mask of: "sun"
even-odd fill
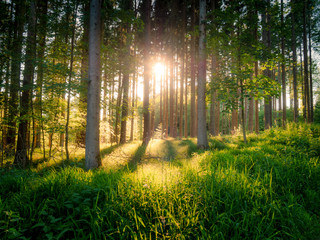
[[[165,71],[166,70],[164,65],[160,62],[155,62],[152,66],[152,79],[150,79],[150,82],[154,82],[152,81],[155,80],[155,93],[158,94],[160,93],[160,89],[162,85],[162,83],[160,82],[164,81]],[[142,76],[139,82],[141,82],[140,83],[137,89],[137,94],[139,97],[139,98],[143,99],[143,94],[144,88],[142,82],[143,82],[143,78]]]
[[[160,78],[163,74],[164,76],[164,71],[165,69],[162,63],[158,62],[154,64],[153,67],[153,71],[157,79],[158,78]]]

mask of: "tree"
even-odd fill
[[[121,121],[120,140],[120,144],[122,144],[126,142],[127,124],[128,110],[129,102],[128,104],[129,92],[129,84],[130,62],[130,48],[131,44],[130,37],[130,33],[131,25],[130,20],[127,20],[127,22],[125,22],[125,45],[125,55],[124,57],[125,61],[124,65],[123,84],[123,95],[122,112]],[[132,6],[132,2],[131,0],[127,0],[123,2],[124,6],[124,10],[128,12],[128,13],[130,17]]]
[[[191,44],[190,49],[191,53],[191,67],[190,65],[191,71],[191,101],[190,106],[191,104],[190,121],[190,136],[195,138],[196,134],[196,128],[197,126],[195,125],[196,121],[195,122],[196,114],[196,110],[195,85],[195,58],[195,24],[196,18],[195,14],[196,10],[195,5],[195,0],[191,0],[192,11],[191,20],[191,29],[192,33],[191,38]]]
[[[200,0],[199,24],[200,35],[199,40],[199,49],[198,82],[198,135],[198,139],[197,144],[199,149],[204,149],[208,147],[207,133],[206,126],[206,45],[205,41],[206,33],[205,27],[206,15],[206,0]]]
[[[25,14],[25,0],[14,0],[15,6],[14,34],[12,43],[13,49],[12,49],[11,72],[10,97],[9,100],[8,125],[8,128],[6,138],[6,153],[10,155],[14,153],[16,134],[16,117],[18,114],[18,96],[20,80],[20,75],[21,69],[20,69],[22,53],[23,34],[24,30]]]
[[[266,61],[270,52],[271,44],[270,21],[270,15],[269,11],[270,7],[270,0],[267,0],[265,10],[262,14],[262,21],[263,27],[262,40],[265,47],[265,54],[267,57],[263,60]],[[268,96],[265,96],[264,106],[265,116],[265,129],[268,129],[272,127],[272,105],[271,96],[267,95]],[[271,72],[269,68],[267,67],[264,71],[264,73],[265,77],[270,78],[271,76]]]
[[[151,13],[151,0],[145,0],[143,1],[144,5],[144,21],[145,25],[144,34],[144,85],[143,106],[143,115],[144,123],[143,138],[143,142],[146,146],[148,144],[151,136],[150,135],[150,122],[149,101],[149,83],[151,79],[150,52],[149,54],[150,49],[150,45],[151,21],[150,17]]]
[[[88,89],[87,112],[86,142],[85,160],[86,164],[86,169],[93,169],[101,166],[101,162],[99,140],[99,127],[100,105],[100,76],[101,72],[100,59],[101,25],[101,0],[90,0],[90,15],[89,38],[89,66],[88,70],[89,76]]]
[[[30,2],[30,7],[28,23],[28,27],[25,66],[23,82],[23,88],[22,93],[21,100],[20,121],[18,131],[18,135],[16,151],[15,155],[14,164],[20,167],[25,168],[29,164],[28,151],[28,130],[30,109],[30,105],[32,90],[32,84],[34,72],[34,62],[36,50],[36,1],[34,0]]]
[[[283,111],[282,118],[283,116],[282,122],[282,126],[285,127],[286,125],[286,107],[287,109],[286,100],[286,80],[285,61],[285,52],[284,33],[284,17],[283,8],[284,8],[283,4],[283,0],[281,0],[281,30],[282,28],[281,37],[281,52],[283,59],[281,64],[282,82],[282,97],[283,107]]]
[[[292,38],[291,36],[292,46],[292,59],[293,61],[292,66],[293,82],[294,102],[294,121],[297,122],[298,120],[298,101],[297,82],[297,60],[296,41],[296,33],[295,11],[295,5],[294,0],[291,0],[291,30]]]

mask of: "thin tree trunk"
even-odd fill
[[[27,42],[26,51],[26,55],[22,94],[21,101],[20,120],[18,132],[18,136],[16,152],[14,162],[14,164],[20,167],[24,168],[30,164],[29,159],[27,154],[28,148],[28,133],[29,119],[28,115],[30,110],[30,101],[32,101],[32,89],[34,69],[34,61],[36,49],[36,38],[35,34],[36,30],[36,4],[35,0],[30,2],[30,10],[28,24]]]
[[[151,14],[151,0],[144,0],[145,10],[144,8],[145,14],[144,12],[145,16],[144,49],[144,88],[143,109],[144,128],[143,135],[143,144],[146,145],[149,143],[150,137],[150,123],[149,102],[149,82],[151,78],[150,54],[149,52],[150,48],[151,32],[151,18],[150,20]]]
[[[131,125],[130,137],[130,141],[133,141],[134,126],[135,110],[135,95],[136,79],[136,70],[135,61],[134,63],[133,79],[132,82],[133,80],[132,87],[132,104],[131,102],[132,108]],[[136,45],[134,48],[134,56],[136,56]]]
[[[292,22],[291,24],[292,42],[293,61],[292,73],[293,71],[293,83],[294,101],[294,121],[297,122],[298,122],[298,101],[297,82],[297,68],[296,70],[297,63],[296,44],[295,24],[295,19],[294,14],[295,14],[292,8],[294,7],[294,4],[292,0],[291,1],[291,18]]]
[[[282,90],[283,108],[282,121],[282,125],[285,129],[286,123],[286,110],[287,106],[286,101],[286,81],[285,62],[285,50],[284,37],[284,33],[282,32],[281,35],[281,53],[283,58],[281,66],[282,78]],[[284,22],[283,4],[283,0],[281,0],[281,22],[282,30],[283,32],[284,28]]]
[[[74,13],[72,27],[71,47],[70,65],[69,72],[68,90],[67,105],[67,116],[65,128],[65,146],[66,156],[66,160],[69,161],[69,151],[68,147],[69,143],[69,130],[70,112],[70,108],[71,94],[72,74],[73,69],[74,53],[74,48],[75,34],[77,15],[77,7],[78,9],[77,3],[74,10]]]
[[[151,133],[150,137],[152,137],[154,133],[154,131],[155,125],[154,127],[155,121],[155,91],[156,85],[155,85],[156,83],[155,78],[156,78],[155,74],[151,74],[153,75],[152,80],[153,80],[152,83],[152,102],[151,117],[150,130],[151,128],[150,135]]]
[[[304,65],[304,86],[306,113],[306,122],[311,122],[310,105],[310,94],[309,85],[308,60],[308,55],[307,36],[307,11],[307,0],[304,0],[303,19],[303,45]]]
[[[42,95],[43,89],[44,67],[44,56],[46,44],[47,24],[47,16],[48,0],[43,0],[45,1],[39,1],[40,20],[39,25],[39,46],[38,57],[39,61],[37,77],[37,86],[38,92],[35,102],[35,107],[36,111],[35,112],[38,117],[40,117],[40,120],[35,121],[35,147],[38,148],[40,147],[41,133],[40,134],[43,123],[42,118]]]
[[[191,45],[190,49],[191,53],[191,67],[190,65],[191,71],[191,100],[190,107],[191,105],[190,120],[190,136],[195,138],[196,134],[196,119],[195,121],[196,115],[196,108],[195,93],[196,95],[195,86],[195,38],[194,33],[192,33],[191,38]],[[195,31],[195,23],[196,19],[195,14],[195,0],[192,0],[191,4],[192,8],[191,23],[191,31]]]
[[[91,0],[90,5],[90,16],[89,39],[89,71],[88,69],[89,77],[88,91],[87,112],[86,142],[85,162],[86,164],[86,169],[93,169],[101,166],[101,162],[99,140],[99,135],[100,91],[100,76],[101,72],[100,59],[101,25],[101,0]]]
[[[121,78],[122,74],[122,72],[120,68],[119,75],[118,92],[116,106],[116,110],[115,127],[115,132],[114,130],[115,140],[114,140],[116,143],[117,145],[119,142],[119,127],[121,103],[122,98],[123,82],[123,78]]]
[[[311,11],[309,8],[308,13],[308,21],[309,43],[309,63],[310,71],[309,69],[310,75],[309,80],[310,98],[310,122],[313,122],[313,118],[314,112],[313,107],[314,109],[313,102],[313,88],[312,71],[312,54],[311,37],[311,33],[312,35],[311,28],[311,15],[310,11]]]
[[[11,78],[10,91],[8,119],[8,127],[6,137],[6,155],[13,155],[15,150],[16,130],[16,118],[18,115],[18,104],[19,98],[18,98],[20,79],[20,71],[21,71],[20,67],[22,59],[22,47],[24,27],[26,6],[25,5],[25,0],[15,0],[15,11],[14,30],[14,34],[12,46],[13,46],[11,66]]]
[[[184,43],[184,30],[182,36],[183,45],[182,43],[181,56],[181,61],[182,59],[181,66],[181,71],[180,88],[180,104],[179,111],[180,109],[179,124],[179,137],[182,138],[183,136],[183,121],[184,105],[183,100],[184,100],[183,96],[184,92],[184,82],[185,82],[184,78],[185,69],[184,64],[185,66]],[[184,20],[184,15],[183,18]]]
[[[263,28],[263,32],[262,36],[264,45],[267,47],[268,51],[270,51],[271,44],[270,25],[269,27],[270,21],[270,16],[268,10],[270,4],[270,0],[267,0],[268,6],[265,13],[263,13],[262,18],[262,22],[264,23]],[[268,129],[272,127],[272,105],[271,96],[266,96],[265,99],[264,107],[265,121],[265,129]],[[267,77],[271,78],[271,72],[269,68],[268,67],[265,71],[264,69],[264,75]]]
[[[206,35],[205,23],[206,17],[206,0],[200,0],[199,25],[200,35],[199,40],[199,55],[198,78],[198,117],[197,115],[198,121],[198,139],[197,144],[199,149],[204,149],[208,147],[208,143],[206,125],[206,68],[206,45],[205,41]]]
[[[123,97],[122,110],[121,123],[120,144],[124,144],[126,142],[127,128],[128,109],[129,107],[129,84],[130,64],[130,57],[129,59],[130,53],[130,48],[131,44],[129,40],[129,36],[131,31],[131,24],[127,23],[126,30],[125,29],[126,33],[127,36],[125,44],[126,44],[125,61],[123,80]],[[125,1],[125,10],[130,11],[132,8],[132,2],[132,0]]]
[[[85,147],[86,131],[86,121],[87,107],[88,85],[88,59],[89,53],[88,53],[89,31],[89,15],[90,8],[89,10],[90,5],[89,1],[84,3],[84,8],[83,12],[84,22],[84,28],[81,43],[81,58],[80,77],[81,75],[80,81],[79,108],[81,119],[80,123],[81,123],[79,130],[77,134],[77,142],[81,147]]]

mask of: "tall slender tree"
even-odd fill
[[[11,69],[11,77],[10,90],[9,88],[10,94],[9,102],[8,121],[8,126],[6,138],[6,153],[10,155],[14,153],[15,146],[16,132],[16,117],[18,114],[18,97],[20,81],[20,69],[22,54],[23,34],[24,30],[25,18],[26,5],[25,0],[15,0],[15,11],[14,30],[12,46],[13,46],[12,52]]]
[[[143,14],[145,26],[144,33],[144,85],[143,106],[143,117],[144,121],[143,140],[143,144],[147,145],[149,142],[151,136],[150,135],[150,122],[149,101],[149,83],[151,79],[150,52],[149,54],[150,49],[151,33],[151,0],[145,0],[143,1],[144,5],[144,9]]]
[[[86,164],[86,169],[93,169],[101,166],[100,148],[99,141],[99,130],[100,108],[100,83],[101,67],[100,58],[101,26],[101,0],[90,0],[90,16],[89,39],[89,67],[88,71],[89,75],[88,89],[87,112],[86,142],[85,160]]]
[[[206,17],[206,0],[200,0],[199,10],[200,8],[199,17],[199,28],[200,32],[199,43],[199,49],[198,84],[198,139],[197,144],[200,149],[204,149],[208,147],[208,143],[206,125],[206,41],[205,43],[206,33],[205,25]]]
[[[32,98],[32,90],[34,70],[34,62],[36,51],[36,1],[32,0],[30,3],[28,21],[27,44],[26,48],[25,65],[23,83],[23,89],[21,99],[20,121],[19,125],[16,152],[14,162],[17,166],[24,168],[29,164],[28,152],[28,134],[30,107],[30,102]]]

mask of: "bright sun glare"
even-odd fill
[[[153,65],[152,69],[153,73],[152,72],[152,77],[155,77],[156,85],[156,94],[158,94],[160,93],[160,89],[161,77],[164,76],[165,68],[163,64],[159,62],[157,62]],[[143,99],[143,87],[142,83],[139,87],[138,85],[138,91],[137,93],[140,98]],[[143,80],[141,78],[141,84]]]
[[[159,63],[155,63],[153,67],[154,75],[155,73],[156,78],[160,78],[161,76],[162,74],[163,76],[164,71],[164,67],[161,63],[157,62]]]

